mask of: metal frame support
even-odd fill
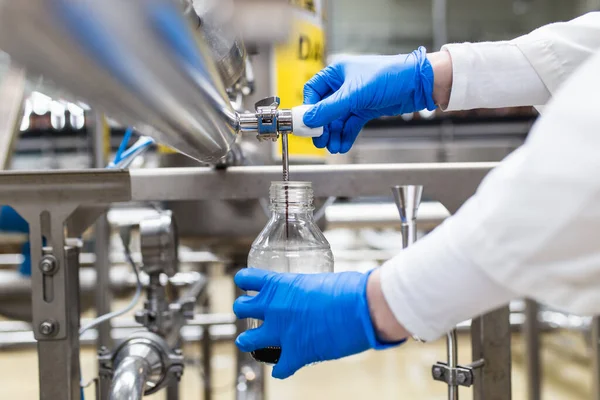
[[[80,313],[79,304],[79,249],[75,247],[64,247],[62,251],[55,252],[50,248],[44,248],[43,252],[44,256],[38,264],[40,268],[32,268],[32,270],[38,269],[45,282],[43,291],[46,298],[49,291],[53,291],[55,298],[63,298],[69,306],[64,308],[66,312],[62,328],[56,320],[46,317],[38,326],[38,330],[34,331],[38,341],[38,351],[40,394],[40,400],[80,400],[79,332],[78,334]],[[61,270],[65,280],[48,282],[49,276],[57,276]],[[55,256],[62,253],[59,257]]]
[[[459,388],[458,357],[457,350],[458,352],[457,333],[456,329],[452,329],[447,335],[447,353],[448,367],[447,371],[451,378],[447,381],[448,385],[448,400],[458,400],[459,396]]]
[[[600,317],[595,317],[592,319],[591,332],[591,348],[592,352],[591,356],[592,360],[592,399],[596,400],[600,400]]]
[[[78,302],[77,292],[73,293],[73,276],[68,255],[64,249],[65,223],[76,212],[82,213],[89,208],[96,214],[98,207],[117,202],[138,201],[257,199],[263,196],[272,180],[281,180],[281,168],[277,166],[258,167],[230,167],[226,171],[209,168],[169,168],[125,171],[117,170],[0,172],[0,204],[12,205],[30,225],[32,265],[41,265],[43,236],[51,247],[60,250],[53,252],[58,268],[50,277],[39,268],[32,268],[32,305],[35,336],[38,341],[40,372],[40,399],[45,400],[75,400],[79,398],[78,341],[74,304]],[[295,166],[291,168],[296,179],[312,181],[315,196],[376,196],[384,193],[393,181],[408,185],[418,183],[427,187],[428,195],[442,203],[451,213],[455,212],[476,189],[480,182],[497,163],[446,163],[442,164],[394,164],[319,166]],[[262,384],[262,370],[240,369],[241,384]],[[510,392],[510,343],[508,343],[508,382],[501,390]],[[495,334],[483,326],[486,341]],[[477,353],[487,354],[489,349],[484,344]],[[69,233],[76,234],[71,225],[67,224]],[[77,232],[83,229],[82,223],[77,223]],[[487,374],[484,387],[488,387]],[[242,367],[252,364],[240,363]],[[505,324],[508,330],[508,315]],[[495,400],[503,397],[488,397]]]
[[[205,326],[203,329],[203,334],[201,342],[202,362],[202,372],[203,370],[202,378],[204,386],[203,390],[204,394],[203,400],[212,400],[213,396],[212,379],[212,359],[213,341],[210,330],[210,326]],[[210,313],[211,309],[211,302],[210,296],[205,296],[203,307],[203,313]],[[203,272],[208,276],[209,272],[206,268]]]
[[[539,305],[533,300],[525,299],[525,319],[523,329],[523,335],[525,347],[525,358],[526,374],[528,389],[527,396],[528,400],[541,400],[541,378],[540,339],[540,326],[538,314],[539,312]]]
[[[94,229],[94,251],[96,255],[95,267],[97,280],[95,308],[97,316],[108,314],[111,310],[112,295],[110,289],[110,262],[109,258],[110,246],[110,226],[106,214],[102,213],[95,222]],[[95,121],[93,129],[93,144],[92,148],[93,152],[92,157],[93,163],[92,167],[100,169],[104,168],[107,164],[108,158],[105,148],[105,142],[108,138],[104,136],[108,134],[104,114],[97,112],[94,113]],[[111,321],[106,321],[97,327],[98,333],[97,350],[100,351],[104,348],[112,348],[113,346],[111,335]],[[107,400],[109,391],[106,380],[100,380],[100,385],[104,385],[99,391],[101,397],[96,400]]]
[[[511,400],[511,344],[510,311],[509,307],[505,306],[484,315],[473,320],[471,329],[472,355],[474,360],[485,360],[485,367],[476,370],[473,393],[473,400]]]
[[[62,172],[58,173],[0,173],[0,204],[11,205],[28,222],[31,251],[32,277],[32,309],[34,336],[38,343],[40,400],[80,400],[79,342],[79,270],[78,249],[65,248],[65,229],[66,221],[80,205],[94,205],[130,199],[131,191],[128,174],[119,171]],[[52,251],[42,249],[44,237]]]

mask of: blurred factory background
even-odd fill
[[[172,210],[179,227],[179,277],[182,288],[198,273],[211,279],[206,298],[202,299],[193,323],[183,329],[185,368],[178,395],[183,399],[228,400],[261,399],[239,396],[239,360],[232,341],[236,327],[230,308],[235,295],[230,272],[244,264],[249,245],[267,220],[259,200],[200,201],[114,204],[105,221],[82,235],[81,305],[84,319],[94,318],[96,305],[103,303],[109,309],[120,309],[129,302],[136,289],[135,277],[129,270],[119,235],[120,229],[156,216],[156,206]],[[324,58],[330,61],[343,54],[394,54],[411,51],[422,44],[432,51],[449,42],[500,40],[517,37],[547,23],[568,20],[587,12],[600,9],[600,0],[331,0],[324,3],[323,26],[317,24],[326,44]],[[367,125],[354,148],[346,155],[331,155],[306,149],[306,142],[290,153],[292,164],[335,164],[497,162],[521,145],[538,114],[532,106],[507,109],[445,113],[438,110],[373,121]],[[88,169],[113,159],[125,136],[128,128],[73,99],[50,81],[29,77],[21,90],[20,111],[16,114],[7,102],[0,105],[0,128],[14,114],[18,135],[0,137],[1,168],[9,170],[41,170]],[[286,382],[266,379],[265,400],[320,399],[396,399],[445,398],[447,387],[431,378],[431,364],[445,358],[445,341],[425,344],[411,343],[389,352],[370,352],[338,362],[312,366]],[[31,319],[26,233],[3,232],[0,236],[0,398],[32,400],[39,397],[36,355]],[[400,222],[390,193],[382,193],[381,198],[320,198],[317,206],[324,206],[321,223],[334,252],[336,271],[373,269],[401,249]],[[590,399],[593,393],[590,320],[543,309],[537,315],[541,323],[541,368],[542,396],[546,399]],[[248,90],[239,108],[253,111],[253,102],[277,93],[287,108],[293,106],[274,82],[272,64],[280,46],[260,41],[246,48],[252,72],[243,79]],[[527,367],[528,352],[521,334],[526,313],[525,302],[512,304],[512,399],[532,399]],[[199,166],[198,162],[164,147],[155,146],[132,161],[131,169]],[[97,338],[103,333],[99,330],[82,337],[82,373],[85,384],[98,373]],[[419,220],[419,234],[428,232],[449,214],[445,207],[427,196],[427,187]],[[271,165],[281,162],[276,145],[262,146],[248,140],[243,150],[250,165]],[[98,299],[97,280],[93,266],[101,256],[110,266],[111,300]],[[131,312],[112,320],[112,339],[117,343],[139,328]],[[0,55],[0,94],[11,93],[8,84],[18,84],[24,78],[9,67],[9,57]],[[470,363],[471,354],[467,323],[459,333],[460,362]],[[132,243],[133,259],[142,261],[140,234],[135,231]],[[313,1],[291,2],[306,12]],[[86,399],[95,397],[95,383],[85,389]],[[172,399],[165,389],[149,398]],[[141,135],[134,130],[126,145],[134,144]],[[461,388],[462,398],[472,399],[471,389]],[[277,68],[293,68],[295,64],[282,62]],[[284,91],[298,92],[297,85]],[[103,245],[107,254],[98,255]]]
[[[368,2],[329,2],[325,24],[328,61],[342,54],[394,54],[411,51],[422,44],[430,51],[437,50],[443,44],[452,42],[504,40],[516,37],[551,22],[568,20],[599,7],[595,0],[560,1],[542,0],[502,0],[498,1],[452,0],[444,1],[377,0]],[[391,121],[375,121],[360,138],[361,146],[349,155],[353,162],[389,162],[400,159],[404,162],[447,161],[496,161],[516,147],[537,115],[534,109],[524,108],[496,110],[476,110],[464,112],[407,115]],[[27,100],[13,167],[20,169],[33,168],[84,167],[90,145],[86,129],[94,124],[94,118],[77,105],[68,103],[35,91]],[[391,158],[371,156],[372,146],[381,141],[408,142],[409,148],[390,148]],[[116,151],[124,132],[123,128],[113,127],[111,134],[112,151]],[[269,94],[269,89],[259,85],[255,97],[264,97]],[[0,58],[0,74],[7,69],[7,56]],[[29,84],[30,89],[44,90],[44,86],[35,81]],[[69,157],[54,157],[55,154],[69,154]],[[339,162],[343,159],[338,156],[331,161]]]

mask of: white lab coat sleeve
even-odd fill
[[[580,69],[562,86],[548,106],[545,113],[534,126],[524,145],[488,174],[473,197],[455,214],[428,236],[387,263],[382,268],[382,291],[396,318],[412,333],[427,340],[433,340],[461,321],[488,311],[516,297],[529,297],[558,308],[581,315],[600,314],[600,130],[600,116],[597,95],[600,91],[600,52]]]
[[[541,106],[547,103],[550,97],[568,77],[600,47],[600,12],[591,12],[574,20],[546,25],[528,34],[511,41],[475,43],[449,44],[442,48],[451,54],[453,66],[453,85],[447,111],[478,108],[494,108],[530,105]]]
[[[545,104],[551,95],[541,79],[523,53],[513,42],[483,42],[481,43],[467,43],[446,45],[442,49],[449,52],[452,58],[453,74],[452,88],[448,106],[445,111],[465,110],[479,108],[496,108]]]

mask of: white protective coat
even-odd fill
[[[584,315],[600,314],[600,98],[600,12],[594,12],[569,22],[549,25],[509,42],[447,45],[453,60],[453,85],[449,109],[460,109],[525,105],[547,106],[523,146],[508,157],[484,179],[477,192],[459,211],[436,230],[382,266],[382,290],[395,316],[411,333],[427,340],[436,339],[460,322],[505,304],[514,298],[529,297],[564,310]]]

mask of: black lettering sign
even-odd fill
[[[319,61],[323,61],[324,51],[322,43],[318,42],[313,42],[309,37],[305,35],[301,35],[299,38],[298,47],[298,59],[302,61],[312,60]]]
[[[290,4],[306,10],[313,13],[316,13],[316,8],[315,1],[313,0],[290,0]]]

